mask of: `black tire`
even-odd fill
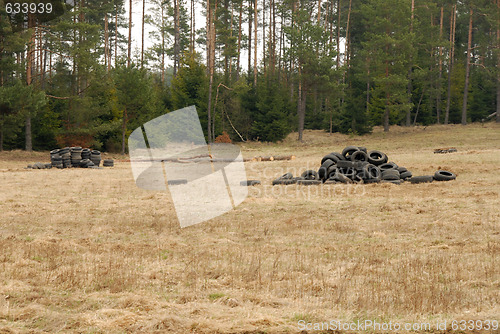
[[[286,173],[284,174],[277,179],[291,179],[293,178],[293,174],[291,173]]]
[[[386,154],[380,151],[375,150],[371,150],[373,151],[368,152],[368,162],[376,166],[379,166],[387,162],[388,160],[388,158]]]
[[[273,187],[275,185],[287,185],[294,184],[298,181],[295,179],[275,179],[272,183]]]
[[[382,181],[379,179],[365,179],[364,181],[364,185],[365,184],[380,183]]]
[[[331,155],[336,156],[339,160],[339,161],[341,160],[345,160],[345,158],[341,153],[337,152],[332,152],[328,155]]]
[[[360,184],[364,183],[364,180],[361,173],[357,173],[352,179],[354,183],[356,183]]]
[[[357,171],[353,168],[339,168],[338,171],[341,174],[347,177],[352,180],[354,179],[357,174]]]
[[[363,174],[365,181],[369,180],[378,181],[376,182],[380,181],[381,177],[381,170],[376,166],[372,164],[369,164],[363,167]]]
[[[305,179],[307,180],[297,180],[297,184],[300,185],[318,185],[323,183],[319,180],[309,180]]]
[[[335,155],[331,154],[327,154],[329,155],[324,156],[321,161],[321,165],[322,165],[326,162],[325,161],[329,160],[333,162],[333,163],[337,163],[340,159]]]
[[[400,173],[395,169],[390,169],[386,170],[383,170],[382,173],[381,179],[384,180],[400,180]]]
[[[382,171],[387,170],[388,170],[392,169],[397,170],[398,166],[394,163],[393,162],[389,162],[378,166]]]
[[[368,162],[368,156],[365,152],[361,151],[355,151],[355,152],[351,154],[351,161],[356,162]]]
[[[261,183],[261,181],[257,180],[247,180],[245,181],[241,181],[240,184],[242,186],[249,186],[260,185]]]
[[[456,175],[454,173],[447,171],[443,170],[439,170],[435,172],[434,176],[434,180],[439,181],[447,181],[454,180],[456,179]]]
[[[307,180],[317,180],[319,179],[318,174],[316,171],[312,170],[307,170],[301,174],[301,177]]]
[[[187,179],[174,179],[172,180],[168,180],[167,183],[169,185],[174,185],[187,184]]]
[[[415,176],[409,179],[412,184],[427,183],[433,182],[434,179],[432,175],[428,175],[424,176]]]
[[[406,171],[400,174],[400,178],[404,180],[408,179],[412,177],[412,172],[410,171]]]
[[[405,167],[401,167],[400,165],[397,169],[400,173],[401,174],[407,171],[407,168]]]
[[[336,165],[339,168],[353,168],[355,167],[353,162],[352,161],[342,160],[343,161],[338,161]]]
[[[365,147],[358,147],[359,150],[365,153],[369,153],[367,151],[367,148]]]
[[[365,161],[359,161],[354,163],[354,167],[358,172],[362,172],[365,166],[370,165],[369,162]]]
[[[359,148],[355,146],[346,146],[342,152],[342,154],[346,160],[351,160],[351,156],[354,152],[359,151]]]
[[[318,176],[320,180],[325,180],[327,177],[327,172],[330,167],[335,164],[333,160],[328,159],[324,161],[318,171]]]
[[[331,173],[329,176],[328,181],[335,181],[335,182],[347,184],[352,183],[352,182],[349,178],[338,172],[336,173]]]

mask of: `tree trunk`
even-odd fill
[[[265,4],[265,0],[262,0],[263,4],[262,9],[262,18],[263,16],[262,23],[262,49],[263,47],[262,56],[264,71],[263,71],[265,74],[266,70],[266,40],[265,36],[266,22],[266,15],[265,17],[266,11]]]
[[[452,11],[450,17],[450,55],[448,73],[447,101],[445,113],[445,117],[444,124],[448,125],[449,121],[449,115],[451,99],[451,76],[453,67],[454,59],[454,47],[455,39],[456,17],[456,5],[452,6]]]
[[[106,12],[104,21],[105,20],[104,24],[105,32],[104,30],[105,44],[105,56],[104,54],[105,62],[105,66],[108,73],[109,71],[109,55],[108,57],[109,49],[109,41],[108,22],[108,16]]]
[[[145,7],[146,0],[143,0],[142,7],[142,24],[141,33],[142,31],[141,40],[141,68],[143,68],[144,64],[144,53],[145,27]]]
[[[117,53],[118,47],[118,9],[116,6],[115,11],[115,42],[114,49],[115,67],[117,66],[117,62],[118,52]]]
[[[252,64],[252,37],[252,15],[253,11],[252,10],[252,6],[253,0],[249,0],[248,13],[248,29],[249,33],[248,44],[248,75],[249,77],[252,69],[251,63]]]
[[[2,120],[0,122],[0,152],[4,151],[3,150],[4,134],[4,117],[2,114]]]
[[[132,30],[132,6],[132,0],[129,0],[129,14],[128,41],[127,61],[127,67],[130,67],[131,63],[131,54]]]
[[[462,115],[461,124],[466,126],[467,122],[467,104],[469,83],[470,69],[471,52],[472,52],[471,48],[472,38],[472,31],[473,19],[472,21],[473,14],[473,10],[471,7],[470,11],[469,24],[468,34],[467,55],[466,61],[465,78],[464,94],[463,97]]]
[[[388,132],[389,130],[389,121],[390,111],[389,107],[390,99],[390,95],[388,85],[389,69],[389,65],[387,60],[386,59],[385,66],[386,87],[386,94],[385,109],[383,122],[384,132]],[[386,49],[386,53],[388,53],[389,47],[387,44]]]
[[[497,95],[496,116],[496,122],[500,124],[500,72],[497,72]],[[500,22],[497,21],[497,48],[500,49]],[[500,69],[500,50],[497,56],[497,69]],[[500,11],[500,0],[497,1],[497,6]]]
[[[176,76],[180,61],[180,7],[180,0],[174,0],[174,13],[175,17],[174,22],[174,63],[173,74],[174,78]]]
[[[242,21],[243,7],[243,3],[241,2],[239,6],[239,14],[238,29],[238,33],[237,52],[237,57],[236,76],[237,80],[239,79],[240,71],[240,60],[241,56],[240,54],[241,50],[242,32]]]
[[[27,117],[26,115],[25,130],[25,150],[29,152],[33,151],[32,150],[32,138],[31,119],[31,115],[28,111]]]
[[[35,35],[34,31],[31,35],[27,51],[26,59],[27,65],[26,76],[27,84],[29,87],[32,83],[34,59],[34,53]],[[31,115],[28,110],[25,122],[25,150],[31,153],[32,149],[32,138],[31,119]],[[28,27],[31,28],[34,26],[34,20],[33,15],[28,14]]]
[[[257,83],[257,52],[258,46],[257,48],[258,42],[257,36],[258,20],[258,7],[257,0],[255,0],[254,5],[254,66],[253,70],[254,74],[254,86],[256,89]]]
[[[411,104],[412,98],[412,77],[413,59],[413,55],[412,53],[410,54],[409,63],[408,76],[407,93],[409,101]],[[415,1],[413,0],[411,2],[411,11],[410,30],[410,34],[414,33],[413,32],[414,13],[415,5]],[[408,108],[406,114],[406,122],[405,124],[408,128],[411,124],[411,108]],[[412,41],[412,47],[413,45],[413,39]]]
[[[213,80],[212,61],[211,48],[212,40],[211,42],[212,36],[212,31],[211,33],[212,25],[212,11],[211,7],[210,0],[207,0],[207,30],[207,43],[208,47],[207,54],[208,63],[209,79],[208,103],[207,109],[208,123],[207,130],[208,142],[210,143],[212,138],[211,129],[211,118],[212,94]]]
[[[337,19],[336,45],[337,52],[336,63],[337,70],[339,69],[340,63],[340,25],[341,15],[340,0],[337,0]]]
[[[128,116],[127,111],[127,107],[125,107],[123,115],[122,126],[122,154],[125,154],[126,144],[125,144],[127,125],[127,121]]]
[[[161,37],[162,41],[161,58],[161,76],[162,88],[165,82],[165,32],[164,25],[165,27],[164,20],[164,6],[162,2],[161,4],[161,15],[162,19],[161,28]]]
[[[305,103],[306,95],[304,91],[303,92],[303,87],[301,73],[301,66],[299,63],[298,68],[299,73],[298,88],[297,113],[298,115],[298,141],[303,141],[304,122],[305,120]]]
[[[441,85],[442,75],[442,60],[443,48],[441,45],[439,48],[439,69],[437,87],[436,111],[437,120],[437,124],[441,124],[441,103],[442,95],[441,91],[442,83]],[[439,37],[440,43],[441,43],[443,31],[443,20],[444,8],[445,7],[441,6],[440,21],[440,33]]]

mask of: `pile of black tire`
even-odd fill
[[[77,147],[64,147],[66,148],[52,150],[50,153],[51,165],[52,167],[60,169],[74,167],[72,168],[99,168],[101,160],[101,153],[96,150],[91,150],[87,148]]]
[[[421,183],[437,181],[447,181],[456,179],[456,175],[450,172],[441,170],[437,171],[434,175],[420,176],[414,176],[407,168],[400,166],[393,162],[389,162],[388,156],[383,152],[376,150],[368,151],[365,147],[347,146],[341,153],[333,152],[323,157],[321,161],[321,166],[318,171],[310,170],[305,171],[300,177],[293,177],[292,173],[287,173],[278,178],[273,181],[273,185],[284,184],[294,184],[294,183],[307,185],[311,184],[332,183],[362,183],[366,184],[373,183],[385,183],[400,184],[406,181],[413,183]]]

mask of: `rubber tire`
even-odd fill
[[[301,177],[307,180],[319,180],[318,173],[316,171],[312,170],[307,170],[301,174]]]
[[[434,181],[434,179],[432,175],[427,175],[425,176],[415,176],[409,179],[412,184],[426,183],[430,183]]]
[[[322,165],[326,162],[324,161],[330,160],[334,162],[335,163],[336,163],[340,160],[337,156],[332,154],[327,154],[329,155],[324,156],[321,161],[321,165]]]
[[[365,152],[361,151],[357,151],[353,153],[352,153],[350,157],[351,157],[351,161],[356,162],[368,162],[368,156]]]
[[[406,171],[400,174],[400,178],[405,180],[411,178],[412,176],[412,172],[410,171]]]
[[[309,180],[305,179],[307,180],[297,180],[297,184],[300,185],[318,185],[323,183],[319,180]]]
[[[336,156],[339,160],[339,161],[341,160],[345,160],[345,158],[341,153],[337,152],[332,152],[328,155],[331,155]]]
[[[335,181],[340,183],[349,184],[353,182],[347,177],[340,173],[336,173],[335,175],[330,175],[330,178],[329,176],[328,181]]]
[[[374,150],[368,152],[368,162],[376,166],[379,166],[387,162],[388,160],[388,158],[386,154],[380,151]]]
[[[352,180],[357,174],[356,170],[354,168],[350,168],[344,169],[339,168],[338,171],[341,174],[347,177]]]
[[[354,168],[354,163],[352,161],[342,160],[343,161],[338,161],[336,165],[339,168]]]
[[[241,181],[240,184],[242,186],[249,186],[260,185],[261,183],[261,181],[257,180],[247,180],[245,181]]]
[[[388,169],[390,170],[386,170],[382,171],[382,175],[381,179],[384,180],[400,180],[400,173],[395,169]]]
[[[408,171],[406,167],[401,167],[400,165],[397,169],[400,173],[401,174],[407,171]]]
[[[367,165],[369,165],[369,162],[365,161],[359,161],[354,163],[354,168],[359,172],[363,171],[363,168]]]
[[[395,163],[391,162],[387,162],[389,163],[385,163],[378,166],[382,171],[387,170],[388,170],[392,169],[397,170],[398,166]]]
[[[346,160],[351,160],[351,156],[354,152],[359,151],[359,148],[355,146],[346,146],[342,152],[342,154]]]
[[[284,174],[277,179],[291,179],[293,178],[293,174],[291,173],[286,173]]]
[[[439,181],[449,181],[454,180],[456,179],[456,175],[454,173],[447,171],[443,170],[439,170],[435,172],[434,176],[434,180]]]
[[[320,180],[325,180],[327,177],[327,173],[329,168],[333,165],[335,165],[334,161],[329,159],[325,160],[327,161],[324,161],[318,171],[318,176]]]
[[[287,185],[294,184],[298,181],[295,179],[275,179],[272,183],[273,187],[275,185]]]
[[[365,147],[358,147],[359,150],[365,152],[363,153],[368,153],[367,148]]]
[[[363,167],[363,174],[365,181],[372,180],[380,181],[381,179],[382,172],[381,172],[380,168],[372,164],[370,164]]]

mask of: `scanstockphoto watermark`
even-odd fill
[[[241,181],[247,179],[245,168],[241,152],[238,146],[230,144],[215,144],[207,145],[195,106],[192,106],[171,112],[156,118],[135,129],[129,137],[128,142],[132,172],[137,186],[145,190],[169,191],[175,208],[176,214],[181,226],[185,227],[209,220],[230,211],[243,202],[248,195],[248,188],[241,185]]]
[[[246,199],[249,194],[246,169],[240,148],[231,144],[207,144],[196,109],[192,106],[162,115],[135,129],[128,138],[128,145],[132,171],[136,185],[144,190],[169,191],[181,228],[210,220],[232,210]],[[287,172],[297,176],[306,170],[317,170],[318,166],[307,163],[306,166],[294,167],[285,169],[278,166],[272,166],[259,170],[250,164],[251,174],[257,174],[262,181],[261,185],[251,190],[252,197],[299,198],[303,200],[311,200],[318,197],[334,202],[354,196],[365,196],[365,188],[357,184],[341,184],[323,183],[311,185],[299,184],[273,186],[271,181]]]
[[[249,197],[254,198],[270,198],[291,199],[296,198],[307,201],[311,201],[319,197],[324,201],[337,202],[341,202],[348,198],[358,198],[366,195],[366,188],[361,184],[336,184],[322,183],[315,185],[303,185],[299,184],[281,185],[273,185],[269,182],[252,188]]]
[[[439,331],[482,331],[499,330],[499,320],[445,320],[433,322],[381,322],[374,320],[366,320],[348,321],[332,320],[328,322],[307,322],[304,320],[298,320],[298,330],[331,331],[378,331],[389,332],[410,331],[422,331],[427,332],[436,330]]]

